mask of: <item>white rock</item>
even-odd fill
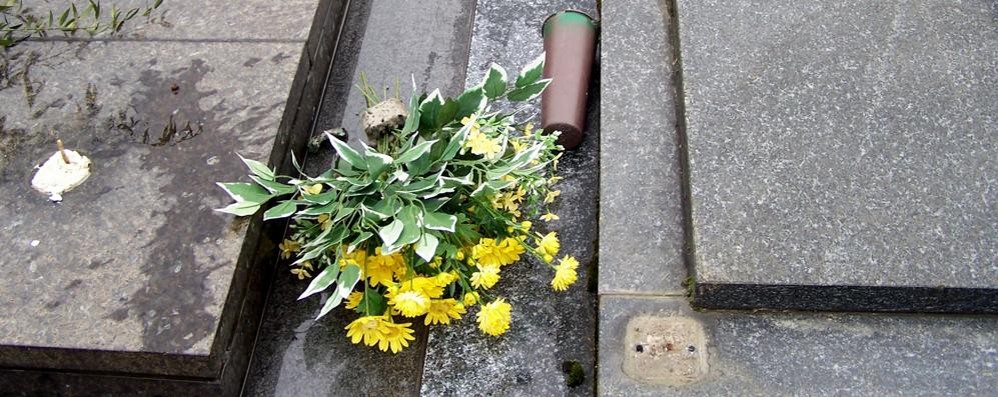
[[[46,162],[39,167],[31,182],[33,188],[48,195],[51,201],[62,201],[62,194],[80,185],[89,177],[91,162],[88,158],[72,150],[63,150],[70,162],[66,163],[58,150]]]

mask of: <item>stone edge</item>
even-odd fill
[[[694,307],[704,309],[761,310],[759,309],[855,312],[900,312],[975,314],[998,314],[998,290],[983,288],[858,286],[775,285],[695,283],[693,302]]]

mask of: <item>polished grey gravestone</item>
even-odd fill
[[[685,119],[696,286],[695,305],[707,308],[762,308],[879,311],[998,312],[998,210],[994,193],[998,162],[993,161],[998,145],[998,26],[994,1],[821,1],[679,0],[677,9]]]
[[[236,394],[241,385],[262,306],[264,274],[273,262],[274,244],[261,226],[260,217],[240,218],[212,211],[230,201],[213,183],[246,179],[246,170],[235,153],[271,163],[287,174],[290,149],[302,149],[338,34],[343,1],[296,0],[282,3],[254,0],[224,6],[196,1],[168,1],[149,18],[140,17],[128,23],[122,35],[28,40],[0,54],[0,247],[0,268],[7,274],[0,282],[0,386],[4,393],[84,395],[98,393],[180,393],[201,395]],[[54,153],[56,137],[93,160],[90,178],[55,204],[29,186],[35,166]],[[28,2],[42,13],[48,2]]]

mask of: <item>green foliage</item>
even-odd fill
[[[122,9],[113,4],[110,9],[102,6],[100,0],[87,0],[86,4],[78,7],[76,2],[70,2],[62,10],[35,10],[25,6],[22,0],[0,0],[0,47],[9,48],[30,37],[45,37],[52,32],[59,32],[70,37],[81,30],[92,36],[103,33],[115,34],[120,32],[126,23],[139,15],[150,17],[153,11],[160,7],[164,0],[155,0],[140,8]]]
[[[361,279],[362,269],[350,259],[359,252],[384,256],[401,254],[408,267],[422,274],[449,270],[461,275],[464,290],[469,290],[465,279],[472,270],[455,258],[459,248],[475,245],[480,237],[500,238],[525,236],[517,218],[536,216],[550,187],[548,168],[557,157],[556,137],[516,125],[512,112],[489,112],[489,101],[504,98],[514,102],[534,99],[549,83],[541,79],[542,57],[518,75],[516,84],[510,88],[504,68],[493,64],[483,82],[468,89],[456,98],[445,98],[438,89],[425,96],[414,89],[409,102],[409,115],[403,127],[368,145],[359,144],[360,150],[332,135],[326,135],[337,157],[326,172],[318,176],[280,176],[261,162],[243,158],[253,183],[219,183],[236,202],[218,211],[245,217],[274,199],[278,203],[265,212],[264,219],[292,218],[289,244],[295,245],[296,264],[313,266],[321,270],[298,299],[333,289],[320,312],[320,317],[346,299]],[[368,314],[384,312],[385,298],[365,282],[362,307]],[[514,204],[496,205],[503,195],[517,195]],[[433,261],[442,261],[438,270],[427,270]],[[364,94],[372,99],[373,91]],[[523,130],[525,135],[511,134]]]

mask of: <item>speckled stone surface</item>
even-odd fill
[[[998,28],[994,1],[905,1],[857,2],[718,0],[678,0],[678,13],[685,99],[697,282],[722,289],[729,284],[815,287],[810,309],[878,310],[863,300],[822,300],[822,293],[835,294],[835,286],[945,288],[953,297],[942,311],[995,311],[994,305],[982,308],[974,305],[979,290],[993,297],[998,284],[998,214],[993,191],[998,172],[998,162],[992,161],[998,145],[998,79]],[[697,303],[707,307],[725,307],[709,295],[698,288]],[[910,297],[917,301],[926,296],[913,289]],[[932,310],[930,304],[900,310]],[[760,307],[781,305],[777,299]]]
[[[637,0],[626,2],[606,2],[602,10],[602,109],[600,153],[600,265],[599,294],[614,293],[662,294],[682,292],[686,272],[683,260],[683,220],[678,137],[676,129],[676,94],[673,83],[674,57],[670,40],[668,3],[652,0]]]
[[[591,86],[587,136],[580,147],[565,154],[559,165],[559,172],[565,179],[558,184],[562,193],[554,210],[561,219],[548,223],[536,220],[535,227],[559,232],[562,253],[575,255],[580,260],[579,281],[566,292],[557,293],[550,289],[551,271],[539,263],[524,261],[504,269],[501,279],[494,290],[498,296],[506,297],[513,307],[511,329],[498,338],[481,334],[473,318],[478,309],[473,309],[456,325],[431,328],[422,378],[421,396],[591,396],[594,387],[595,355],[595,274],[599,169],[599,64],[594,65],[594,78]],[[594,15],[594,2],[578,1],[539,2],[479,0],[477,5],[466,86],[478,84],[491,62],[502,65],[512,75],[543,51],[539,30],[541,22],[550,13],[568,8],[575,8]],[[580,364],[584,375],[581,384],[568,386],[564,366],[566,362]]]
[[[282,266],[278,266],[243,393],[249,396],[418,396],[427,336],[424,328],[417,328],[416,340],[403,352],[395,355],[365,346],[351,344],[344,327],[359,316],[352,311],[339,308],[316,322],[321,299],[296,300],[307,285],[307,281],[299,281]],[[456,94],[463,84],[475,4],[459,0],[427,2],[355,0],[351,2],[334,63],[329,75],[314,132],[342,126],[350,132],[350,143],[356,145],[364,137],[358,114],[363,108],[362,96],[355,86],[362,71],[372,85],[393,84],[398,77],[404,96],[411,91],[410,74],[414,74],[418,86],[423,89],[440,87],[445,93]],[[314,175],[321,173],[333,160],[326,144],[323,150],[304,159],[306,171]]]
[[[217,379],[225,366],[236,368],[242,346],[229,344],[244,339],[241,314],[250,313],[260,222],[211,211],[228,203],[229,198],[213,184],[217,181],[249,180],[236,154],[281,164],[292,143],[305,138],[292,136],[305,117],[298,110],[310,79],[330,47],[307,35],[315,20],[321,28],[336,18],[325,18],[331,1],[296,1],[278,14],[261,13],[274,6],[255,0],[236,7],[199,7],[193,2],[166,2],[152,22],[140,17],[127,25],[124,36],[27,41],[3,53],[0,81],[0,238],[0,267],[5,273],[0,288],[0,367],[101,371],[110,375],[183,376],[192,379]],[[54,152],[56,137],[93,160],[92,176],[57,205],[29,187],[34,166]],[[218,21],[245,27],[238,31],[222,29]],[[316,53],[304,54],[307,45],[314,45]]]
[[[724,312],[697,313],[691,310],[685,299],[603,295],[600,302],[601,312],[599,330],[599,396],[811,396],[824,395],[883,396],[887,395],[928,396],[946,395],[979,396],[993,395],[998,366],[998,319],[991,316],[839,314],[755,314]],[[706,355],[708,373],[696,383],[679,386],[657,385],[634,380],[621,371],[625,355],[638,353],[636,347],[623,345],[628,319],[645,315],[694,319],[705,328],[707,349],[688,352],[688,346],[679,346],[673,354]]]

